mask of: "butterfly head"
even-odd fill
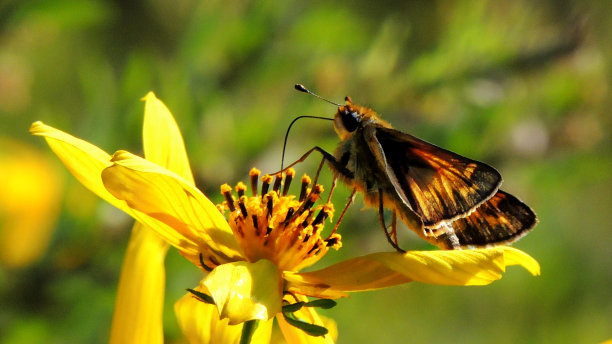
[[[345,99],[345,105],[338,107],[338,110],[334,117],[334,128],[339,137],[344,141],[354,134],[359,129],[372,124],[378,124],[386,127],[390,125],[379,119],[376,113],[371,109],[353,104],[351,98],[347,96]]]

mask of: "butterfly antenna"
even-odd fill
[[[304,85],[300,84],[295,84],[295,89],[301,92],[303,92],[309,94],[318,98],[324,101],[339,107],[343,105],[339,104],[338,104],[320,96],[314,93],[307,89]]]
[[[312,116],[305,115],[303,116],[299,116],[294,119],[293,120],[290,124],[287,130],[285,135],[282,153],[281,162],[281,166],[280,171],[282,172],[283,170],[286,147],[287,142],[289,133],[292,126],[298,119],[305,118],[312,118],[317,119],[328,120],[332,121],[335,119],[326,117]],[[297,89],[297,84],[296,87]]]

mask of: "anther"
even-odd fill
[[[267,210],[267,216],[270,217],[272,216],[273,206],[273,198],[269,196],[266,204]]]
[[[251,216],[256,232],[255,230],[256,235],[258,235],[259,236],[261,232],[260,231],[258,227],[258,219],[257,215],[253,215]]]
[[[262,183],[261,194],[262,196],[268,193],[269,187],[272,181],[272,176],[271,176],[267,174],[262,177]]]
[[[311,182],[311,178],[309,176],[305,175],[302,178],[301,185],[301,189],[299,199],[300,202],[302,202],[305,198],[307,194],[308,188]]]
[[[320,185],[316,185],[312,190],[308,198],[303,204],[302,208],[302,212],[307,210],[311,208],[319,198],[321,193],[323,192],[323,187]]]
[[[249,173],[251,182],[252,195],[254,198],[257,194],[257,189],[258,179],[261,173],[258,169],[254,168],[252,168]]]
[[[245,220],[248,215],[248,213],[245,205],[246,197],[244,196],[240,198],[238,204],[240,208],[242,215],[242,216]]]
[[[236,186],[236,191],[239,197],[241,197],[245,195],[246,188],[247,188],[245,184],[243,182],[239,182]]]
[[[319,224],[320,224],[325,221],[325,220],[328,216],[327,210],[326,212],[325,209],[321,209],[318,213],[313,222],[312,221],[312,226],[314,227]]]
[[[227,184],[223,184],[220,188],[222,193],[226,200],[228,207],[232,213],[234,210],[235,212],[234,199],[231,193],[231,187]]]
[[[309,255],[314,251],[319,249],[319,243],[317,243],[319,242],[315,243],[311,249],[309,250],[307,254],[309,254]]]
[[[328,247],[333,247],[339,244],[340,242],[340,236],[336,234],[331,236],[325,240],[327,248]]]
[[[289,221],[293,215],[295,211],[295,209],[293,208],[289,208],[286,215],[285,219],[283,220],[283,224],[286,225],[287,225]]]
[[[289,188],[293,178],[295,175],[295,171],[293,168],[289,168],[286,173],[285,178],[285,182],[283,188],[282,196],[286,196],[288,192]]]
[[[275,175],[275,180],[273,188],[273,192],[274,191],[278,194],[279,194],[279,190],[282,182],[282,173],[280,172]]]

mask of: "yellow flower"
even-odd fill
[[[24,143],[12,139],[0,137],[0,179],[2,183],[0,190],[0,265],[10,268],[20,268],[36,262],[45,252],[53,234],[59,213],[63,182],[58,167],[49,157],[42,154]]]
[[[164,259],[169,245],[155,233],[136,222],[132,231],[120,277],[111,331],[111,343],[132,343],[136,342],[163,343],[162,315],[165,283]],[[126,210],[126,205],[108,193],[102,184],[101,173],[104,168],[111,165],[111,156],[97,147],[39,122],[35,122],[30,130],[33,134],[43,136],[53,150],[77,179],[90,190],[108,202],[121,209]],[[157,99],[152,92],[145,97],[145,111],[143,129],[143,143],[145,155],[148,159],[174,171],[193,184],[193,181],[184,145],[180,132],[171,114],[162,102]]]
[[[287,189],[295,172],[291,171],[285,176],[263,176],[259,193],[259,171],[251,170],[251,195],[247,197],[247,186],[239,182],[235,198],[229,186],[223,185],[221,189],[226,201],[217,208],[195,185],[188,175],[160,166],[163,162],[144,159],[124,151],[118,151],[111,159],[93,146],[38,122],[33,124],[31,132],[45,136],[54,150],[78,178],[105,199],[130,214],[149,231],[153,231],[207,274],[195,290],[177,302],[175,308],[182,329],[190,342],[238,342],[244,327],[251,326],[253,320],[261,320],[252,337],[252,342],[268,342],[271,337],[272,320],[276,317],[285,340],[290,343],[334,342],[334,324],[320,317],[314,308],[330,306],[329,302],[308,301],[308,297],[330,299],[344,297],[350,292],[378,289],[413,281],[450,285],[483,285],[499,279],[508,265],[521,265],[535,275],[539,274],[539,265],[534,259],[519,250],[504,246],[487,249],[452,251],[383,252],[350,259],[317,271],[303,273],[299,271],[319,260],[331,247],[339,248],[341,244],[339,235],[322,236],[324,222],[334,214],[331,204],[316,204],[323,187],[316,185],[309,188],[309,178],[303,178],[300,197],[288,195]],[[164,141],[165,123],[156,128],[160,145],[174,143]]]

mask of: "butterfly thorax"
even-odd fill
[[[386,205],[399,204],[398,196],[392,184],[389,180],[384,164],[385,158],[379,155],[381,151],[370,148],[376,144],[375,132],[381,128],[393,128],[390,124],[379,117],[377,113],[370,108],[354,105],[347,96],[346,105],[339,107],[334,119],[334,126],[341,140],[337,147],[334,155],[338,163],[353,174],[350,178],[339,174],[345,183],[351,185],[364,195],[365,202],[372,206],[377,206],[379,202],[379,194],[382,190]],[[411,218],[412,223],[420,222]],[[403,213],[409,210],[402,209]],[[416,225],[420,227],[420,223]]]
[[[345,141],[355,134],[358,129],[370,126],[379,127],[391,128],[391,125],[387,122],[381,119],[377,113],[370,108],[354,105],[350,97],[345,97],[346,105],[339,107],[337,112],[334,117],[334,127],[336,132],[342,141]]]

